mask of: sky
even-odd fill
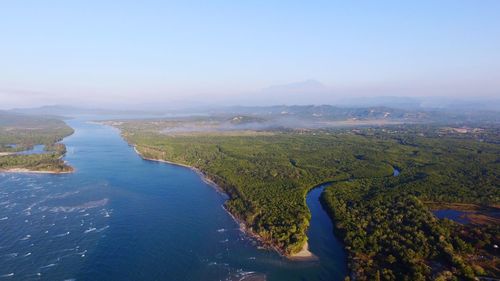
[[[408,96],[468,98],[475,97],[499,98],[500,91],[500,0],[333,1],[179,1],[25,0],[21,1],[0,1],[0,108],[40,105],[44,104],[113,105],[133,106],[143,104],[228,104],[292,102],[297,103],[332,103],[345,97]],[[290,90],[289,84],[297,85],[306,80],[288,101],[286,92],[277,93],[275,89]],[[306,81],[322,85],[309,90],[317,92],[312,100]]]

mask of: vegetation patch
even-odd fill
[[[0,171],[21,171],[44,172],[63,173],[72,171],[72,168],[66,164],[61,159],[66,152],[66,147],[60,141],[65,137],[73,134],[73,129],[66,125],[64,121],[55,118],[47,117],[16,114],[4,112],[0,112]],[[34,154],[18,154],[19,152],[32,149],[34,145],[43,144],[46,153]]]
[[[438,220],[424,202],[473,204],[482,208],[496,207],[500,202],[498,127],[487,127],[465,134],[442,130],[439,125],[398,125],[385,127],[352,129],[274,130],[269,134],[224,135],[214,132],[191,135],[166,135],[159,132],[163,129],[146,121],[119,122],[124,137],[137,148],[144,157],[165,160],[195,167],[223,188],[230,197],[225,207],[268,244],[286,255],[298,252],[307,240],[306,231],[309,225],[310,215],[305,202],[306,193],[313,187],[324,182],[333,183],[322,196],[322,201],[334,221],[338,235],[344,240],[353,277],[358,280],[392,280],[469,279],[481,275],[498,276],[498,259],[492,247],[499,244],[498,227],[487,225],[462,225],[446,220]],[[484,243],[480,243],[471,235],[477,231],[484,231]],[[398,177],[393,176],[393,167],[398,167],[400,173]]]

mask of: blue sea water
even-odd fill
[[[76,169],[75,173],[58,175],[38,174],[0,173],[0,280],[342,280],[346,273],[346,258],[341,244],[333,235],[332,224],[318,201],[321,188],[312,190],[306,199],[312,215],[309,237],[310,250],[319,257],[319,261],[311,262],[290,261],[269,250],[259,249],[258,244],[240,231],[238,226],[222,207],[225,197],[203,181],[198,174],[189,169],[173,165],[142,160],[120,136],[118,130],[79,118],[67,121],[75,130],[74,134],[63,141],[67,147],[66,161]]]

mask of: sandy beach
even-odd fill
[[[299,252],[292,255],[289,258],[293,260],[302,261],[314,261],[319,259],[318,257],[314,255],[310,250],[309,252],[309,247],[308,242],[305,242],[302,249]]]

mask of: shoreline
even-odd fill
[[[227,195],[221,187],[211,180],[200,170],[192,166],[187,165],[179,163],[172,162],[167,160],[159,159],[148,158],[143,156],[137,149],[135,145],[131,145],[133,146],[135,152],[144,160],[169,164],[182,167],[187,168],[193,171],[198,174],[202,178],[203,182],[204,182],[210,185],[216,189],[216,191],[224,195],[224,196],[228,196]]]
[[[290,260],[295,261],[316,261],[320,259],[309,250],[308,242],[306,241],[303,246],[301,250],[295,254],[289,255],[285,253],[280,249],[270,243],[266,241],[256,233],[249,228],[244,222],[226,209],[224,205],[222,205],[223,208],[239,226],[240,231],[252,238],[258,241],[266,248],[271,249],[275,251],[282,256]],[[161,159],[156,159],[145,157],[140,152],[135,145],[131,144],[135,152],[144,160],[164,163],[178,166],[190,169],[198,174],[202,179],[206,183],[210,185],[216,189],[216,191],[228,197],[228,196],[221,187],[207,177],[207,175],[197,168],[189,165],[183,164]]]

